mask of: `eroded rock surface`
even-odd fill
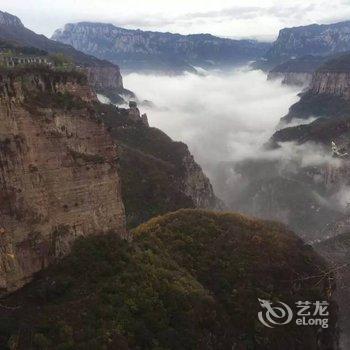
[[[77,73],[63,73],[53,72],[43,68],[37,69],[30,68],[13,72],[1,72],[0,77],[0,281],[0,290],[4,293],[17,289],[29,280],[33,274],[49,264],[53,260],[67,253],[76,237],[94,234],[101,234],[114,230],[124,237],[125,233],[125,217],[115,159],[118,152],[101,121],[96,117],[90,103],[96,101],[96,96],[87,84],[85,77]]]

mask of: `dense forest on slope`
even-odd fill
[[[290,304],[300,300],[327,300],[330,285],[319,275],[319,271],[325,268],[325,263],[313,250],[282,225],[253,219],[237,214],[221,214],[205,211],[188,209],[175,212],[151,220],[135,229],[133,242],[123,241],[114,234],[77,240],[71,254],[57,264],[38,274],[34,281],[21,290],[1,301],[0,340],[3,348],[30,349],[218,349],[231,349],[236,346],[242,349],[318,349],[317,343],[330,347],[335,339],[334,322],[327,331],[311,327],[298,327],[292,324],[272,330],[262,326],[257,320],[256,316],[259,309],[258,298],[283,301]]]

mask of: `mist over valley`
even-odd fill
[[[139,350],[348,350],[350,346],[350,23],[350,13],[344,1],[237,1],[170,1],[165,4],[159,0],[119,2],[101,1],[52,2],[12,0],[0,12],[0,348],[6,350],[60,350],[64,349]]]

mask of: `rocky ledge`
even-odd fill
[[[298,86],[305,87],[309,85],[312,79],[312,75],[311,73],[303,72],[270,72],[268,75],[268,80],[281,80],[282,84],[294,86]]]

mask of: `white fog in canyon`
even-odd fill
[[[210,179],[217,194],[226,202],[245,186],[246,179],[241,178],[235,171],[235,167],[220,166],[222,162],[234,164],[240,161],[250,159],[278,159],[283,168],[293,172],[295,166],[302,167],[313,165],[332,164],[337,166],[337,160],[331,157],[331,152],[313,144],[296,145],[292,143],[286,143],[279,149],[272,151],[263,150],[262,147],[272,136],[280,119],[288,112],[289,107],[299,99],[300,88],[284,86],[278,81],[268,81],[265,74],[260,71],[253,71],[246,68],[223,73],[219,72],[202,75],[162,76],[131,74],[125,76],[123,85],[135,92],[139,99],[152,101],[154,106],[139,105],[141,112],[146,112],[151,126],[157,127],[169,135],[173,140],[185,142],[194,156]],[[337,205],[343,206],[344,199],[337,196],[330,202]]]
[[[266,76],[263,72],[244,69],[223,73],[208,73],[202,76],[190,74],[179,76],[161,76],[134,74],[124,76],[124,85],[136,93],[140,100],[151,100],[155,107],[140,106],[141,111],[148,114],[150,125],[161,129],[175,140],[185,142],[197,161],[213,181],[215,166],[221,161],[237,161],[258,156],[261,146],[271,137],[280,118],[287,113],[289,107],[299,99],[297,95],[300,89],[283,86],[279,81],[267,81]]]
[[[172,77],[135,74],[129,74],[124,77],[124,85],[136,93],[140,100],[150,100],[155,104],[154,108],[140,106],[140,110],[147,113],[151,126],[160,128],[175,140],[182,141],[187,144],[197,160],[204,168],[214,161],[240,160],[255,155],[263,143],[267,141],[272,134],[281,117],[287,113],[289,106],[298,100],[297,94],[300,89],[283,86],[277,81],[267,81],[266,76],[263,72],[241,69],[225,73],[212,73],[202,76],[190,74]]]

